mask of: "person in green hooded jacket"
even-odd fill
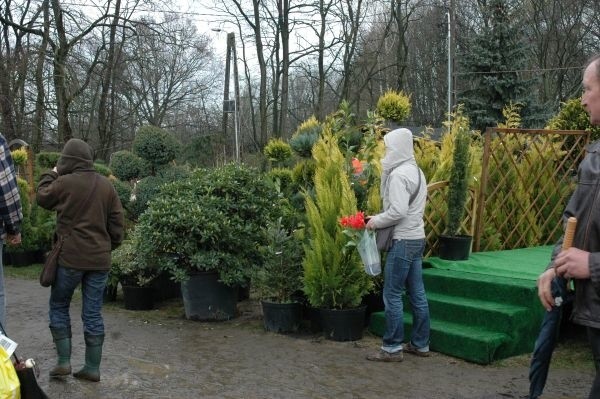
[[[111,263],[111,251],[122,242],[124,234],[124,220],[123,209],[113,184],[105,177],[98,174],[94,169],[92,148],[80,139],[70,139],[65,145],[55,168],[43,173],[37,188],[36,198],[39,205],[46,209],[56,211],[57,221],[55,236],[63,239],[55,281],[52,285],[49,303],[50,329],[58,356],[57,364],[50,372],[50,377],[61,377],[71,374],[71,324],[69,310],[74,291],[80,283],[82,288],[82,313],[85,347],[85,366],[73,374],[76,378],[93,381],[100,381],[100,365],[105,332],[102,312],[103,296]]]

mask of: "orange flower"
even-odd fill
[[[353,159],[352,157],[352,165],[354,172],[354,174],[359,175],[363,173],[363,166],[361,162],[361,161],[354,157]]]

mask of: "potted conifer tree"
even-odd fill
[[[252,278],[252,286],[261,302],[263,313],[264,326],[266,330],[281,333],[295,332],[299,328],[302,317],[302,308],[295,295],[302,287],[302,266],[303,250],[300,230],[296,230],[280,217],[276,221],[267,223],[267,244],[262,247],[263,259],[262,267],[257,268]]]
[[[448,190],[447,208],[445,231],[439,238],[439,257],[448,260],[465,260],[469,257],[471,246],[472,236],[465,234],[461,227],[464,218],[469,186],[470,154],[471,139],[468,120],[459,109],[456,113],[450,126],[454,144]]]
[[[330,126],[325,126],[321,137],[313,146],[313,156],[316,163],[314,181],[314,197],[306,195],[307,229],[307,242],[304,249],[304,290],[310,304],[315,308],[320,309],[321,322],[325,338],[341,341],[362,339],[366,306],[361,306],[362,297],[371,289],[372,281],[364,271],[357,251],[344,250],[350,238],[345,235],[339,222],[340,218],[357,212],[356,198],[350,186],[349,179],[345,171],[345,159],[339,148]]]

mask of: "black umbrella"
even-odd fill
[[[560,323],[562,318],[562,310],[565,304],[573,300],[573,293],[568,291],[568,280],[557,276],[551,281],[551,291],[555,301],[555,306],[545,314],[538,337],[535,343],[529,373],[530,388],[529,399],[536,399],[541,395],[547,379],[548,371],[552,355],[557,341]],[[570,217],[567,222],[561,250],[565,250],[571,247],[575,231],[577,221],[575,217]]]
[[[543,319],[538,337],[536,340],[529,370],[529,379],[530,383],[529,398],[534,399],[538,398],[542,393],[547,379],[548,371],[552,355],[557,341],[559,329],[562,317],[562,311],[565,305],[573,300],[573,294],[567,291],[567,280],[557,276],[552,282],[552,293],[555,300],[555,305],[551,311],[546,312]]]

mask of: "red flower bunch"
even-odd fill
[[[344,235],[349,238],[343,249],[344,252],[348,251],[357,246],[360,240],[362,235],[364,234],[366,225],[365,221],[364,212],[360,211],[356,213],[357,214],[342,217],[339,222],[343,229]]]
[[[341,217],[340,222],[341,226],[345,228],[360,229],[364,229],[366,225],[364,216],[364,212],[360,211],[356,213],[357,214]]]

